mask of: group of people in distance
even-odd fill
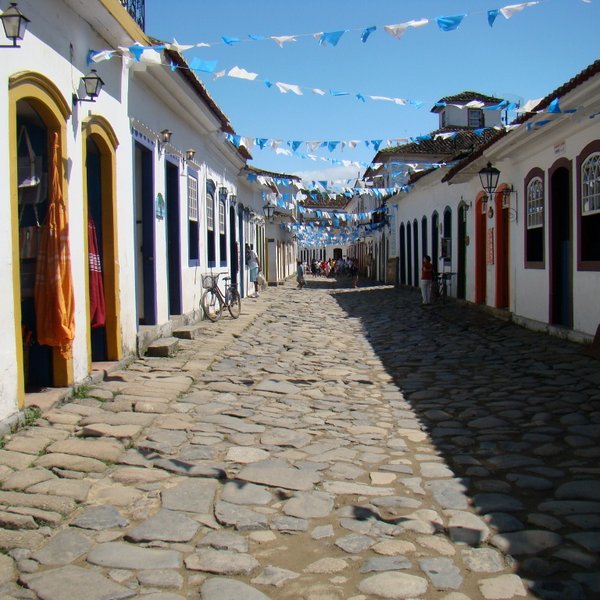
[[[297,261],[297,277],[298,287],[301,288],[305,286],[305,273],[309,271],[313,277],[324,277],[347,276],[352,277],[352,287],[357,287],[358,279],[358,259],[345,258],[333,259],[334,258],[320,260],[314,259],[311,261],[310,266],[305,264],[299,259]]]

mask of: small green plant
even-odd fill
[[[37,407],[29,407],[25,409],[24,418],[24,426],[30,426],[34,424],[42,415],[41,410]]]
[[[4,437],[5,436],[0,436],[0,449],[3,449],[5,445],[6,441]]]
[[[72,397],[76,399],[82,399],[87,398],[89,393],[91,389],[91,386],[83,384],[78,386],[74,387]]]

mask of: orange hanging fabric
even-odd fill
[[[70,257],[68,221],[61,186],[61,169],[58,133],[52,133],[52,151],[50,167],[51,179],[48,212],[41,230],[36,270],[35,293],[35,304],[37,339],[40,344],[57,347],[64,358],[70,355],[75,330],[74,315],[74,299]]]

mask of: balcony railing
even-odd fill
[[[127,10],[130,15],[142,30],[145,31],[145,0],[121,0],[122,6]]]

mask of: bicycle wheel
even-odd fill
[[[200,303],[205,316],[210,320],[214,322],[218,321],[221,316],[223,308],[223,302],[219,294],[213,289],[207,289],[203,295]]]
[[[232,287],[229,291],[229,297],[228,310],[232,317],[237,319],[240,315],[241,311],[241,298],[239,293],[236,288]]]

